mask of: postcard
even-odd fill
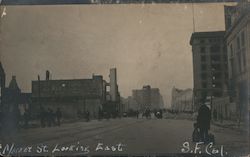
[[[105,157],[114,156],[149,157],[196,156],[237,157],[249,155],[249,127],[250,53],[250,1],[191,0],[67,0],[2,0],[0,7],[0,142],[0,156],[76,156]]]

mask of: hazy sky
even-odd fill
[[[0,56],[7,75],[7,86],[12,75],[16,75],[19,86],[25,92],[31,92],[31,80],[36,80],[39,73],[42,79],[45,79],[45,70],[51,70],[53,79],[91,78],[93,73],[103,75],[106,80],[108,80],[109,68],[116,67],[118,74],[118,82],[120,93],[124,98],[132,94],[131,90],[149,84],[153,87],[159,87],[165,101],[169,106],[171,95],[171,90],[173,86],[180,88],[193,88],[192,59],[191,49],[189,42],[193,30],[192,11],[192,4],[130,4],[128,5],[87,5],[41,6],[7,6],[6,11],[7,15],[2,18],[0,22]],[[207,31],[224,30],[224,3],[204,4],[194,4],[196,31]]]

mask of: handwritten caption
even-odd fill
[[[102,151],[109,152],[120,152],[124,151],[126,145],[121,143],[120,143],[113,145],[104,145],[106,144],[100,142],[95,145],[95,146],[91,148],[90,146],[80,144],[80,142],[76,142],[76,144],[64,145],[55,144],[54,146],[49,146],[44,144],[40,144],[35,146],[30,145],[26,146],[19,146],[14,143],[2,145],[1,143],[0,146],[0,156],[12,155],[23,154],[47,154],[66,153],[75,153],[88,154],[92,151],[97,152],[104,152]]]
[[[184,142],[182,146],[181,151],[183,153],[202,154],[205,153],[203,154],[212,155],[210,156],[218,155],[222,157],[228,154],[224,149],[224,145],[216,146],[211,142],[207,144],[206,144],[203,142],[197,142],[195,143],[191,146],[189,142]]]

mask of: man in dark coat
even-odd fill
[[[209,108],[204,104],[199,108],[197,120],[198,129],[199,127],[200,131],[201,138],[203,142],[207,142],[208,138],[208,131],[210,128],[211,112]]]
[[[47,117],[48,113],[47,112],[44,108],[44,107],[41,106],[40,111],[40,116],[39,114],[41,125],[42,128],[46,127]]]

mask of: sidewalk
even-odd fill
[[[232,130],[246,131],[247,133],[248,129],[246,124],[245,126],[243,122],[242,123],[241,121],[240,126],[238,122],[227,120],[223,120],[222,122],[218,120],[219,121],[212,121],[211,124],[213,124],[213,125],[225,128],[234,129]]]
[[[212,120],[211,123],[211,124],[219,127],[232,129],[234,130],[247,132],[248,130],[247,125],[242,122],[241,121],[240,126],[238,122],[234,121],[226,120],[224,120],[221,122],[220,120],[216,121]],[[196,121],[196,119],[194,115],[182,113],[176,114],[170,114],[168,113],[164,115],[164,118],[169,119],[184,119],[194,121]]]

